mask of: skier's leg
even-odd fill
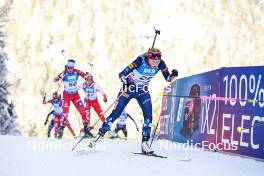
[[[119,136],[117,135],[119,134],[117,134],[120,129],[116,126],[114,130],[113,131],[109,131],[109,135],[111,139],[113,139]]]
[[[106,121],[105,120],[105,117],[104,117],[102,109],[98,101],[99,100],[95,101],[94,100],[93,104],[92,104],[95,111],[98,115],[102,122]]]
[[[128,134],[126,125],[124,125],[122,129],[123,135],[124,133],[124,135],[126,139]]]
[[[99,131],[98,135],[90,142],[89,147],[93,147],[100,141],[101,141],[106,132],[110,130],[111,128],[112,123],[119,117],[125,107],[128,103],[133,97],[134,96],[131,92],[132,95],[131,95],[127,93],[123,93],[121,94],[123,95],[119,96],[121,92],[119,92],[118,99],[116,104],[113,110],[110,115],[106,118],[106,120],[103,124]]]
[[[116,132],[114,133],[117,133],[121,130],[118,125],[117,123],[117,125],[114,131]]]
[[[144,118],[144,122],[143,126],[142,133],[143,140],[149,140],[151,132],[152,122],[152,105],[151,98],[149,93],[142,93],[137,96],[137,98],[136,98],[142,110]]]
[[[87,109],[85,109],[84,105],[81,99],[80,98],[80,97],[78,93],[73,95],[75,96],[72,99],[72,101],[74,105],[80,114],[84,123],[87,123],[87,125],[90,125],[89,120],[90,120],[90,116],[89,109],[87,112]]]
[[[114,138],[118,137],[118,132],[121,130],[118,124],[117,124],[114,130],[115,131],[109,131],[110,137],[111,138],[113,139]]]
[[[85,120],[89,121],[86,123],[90,124],[91,115],[90,112],[91,106],[90,101],[87,100],[89,99],[84,99],[85,108],[86,116],[88,119]],[[80,135],[84,133],[84,128],[81,128],[80,131]],[[89,114],[89,117],[87,117],[87,114]]]
[[[91,119],[90,114],[91,116],[90,112],[91,106],[90,105],[90,101],[89,103],[88,99],[84,99],[84,104],[85,104],[84,108],[84,112],[85,120],[83,120],[83,114],[82,117],[82,121],[85,122],[89,127],[90,125],[90,117]],[[82,108],[78,108],[81,110],[79,111],[81,115],[81,113],[80,111],[83,111]]]
[[[153,152],[150,147],[150,145],[148,142],[150,138],[152,122],[152,106],[150,94],[146,92],[142,93],[139,93],[137,97],[136,98],[142,110],[144,118],[144,122],[142,132],[142,141],[141,148],[143,153],[151,153]]]
[[[85,109],[84,105],[80,98],[79,94],[77,94],[79,93],[75,94],[73,99],[72,100],[72,101],[74,105],[81,115],[83,123],[84,128],[85,136],[87,136],[91,135],[90,130],[90,112],[87,112],[90,110]]]
[[[70,105],[71,95],[65,92],[63,92],[63,108],[62,106],[63,110],[63,115],[61,121],[61,127],[59,137],[60,139],[63,135],[63,132],[66,125],[66,124],[68,117],[69,109]]]
[[[120,96],[113,110],[110,115],[106,118],[106,120],[103,124],[101,128],[99,130],[99,134],[102,136],[104,136],[105,133],[110,130],[112,124],[121,114],[123,110],[128,103],[133,97],[128,94],[123,94],[125,95]]]
[[[57,138],[59,135],[59,129],[60,131],[59,126],[61,116],[57,115],[55,115],[54,121],[54,125],[55,137]]]
[[[67,125],[67,121],[68,121],[66,117],[65,119],[64,113],[61,120],[60,119],[61,123],[60,130],[58,137],[58,138],[62,138],[63,137],[64,129]]]
[[[74,137],[75,137],[75,134],[73,128],[71,126],[69,121],[67,119],[67,121],[66,125],[69,130]]]
[[[51,130],[53,129],[54,125],[54,120],[52,119],[49,125],[48,130],[47,137],[50,137]]]

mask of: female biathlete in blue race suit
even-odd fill
[[[154,48],[150,48],[147,52],[139,56],[120,73],[119,76],[123,84],[121,91],[119,93],[119,98],[115,107],[111,114],[108,116],[99,131],[98,135],[90,142],[89,147],[93,147],[102,139],[106,132],[110,130],[112,124],[120,115],[128,103],[131,99],[135,98],[142,110],[144,118],[144,122],[142,132],[142,142],[141,146],[142,152],[146,153],[150,153],[152,152],[148,142],[150,138],[152,122],[152,105],[151,98],[149,93],[148,88],[149,83],[154,76],[160,71],[161,71],[166,81],[170,82],[173,78],[178,76],[178,71],[175,69],[172,70],[171,75],[165,63],[161,58],[161,53],[159,49]]]

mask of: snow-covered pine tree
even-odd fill
[[[3,29],[6,19],[6,17],[9,11],[10,7],[12,3],[12,0],[6,0],[0,7],[0,134],[4,134],[4,135],[8,134],[13,135],[18,135],[21,133],[17,130],[15,120],[17,116],[16,112],[14,111],[14,107],[13,103],[8,101],[8,92],[7,90],[9,85],[8,84],[6,78],[7,74],[6,61],[8,58],[6,53],[4,53],[3,49],[5,46],[5,41],[4,43],[5,36],[4,29]]]

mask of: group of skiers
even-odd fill
[[[79,132],[83,132],[86,137],[93,136],[90,131],[94,127],[90,125],[90,114],[91,106],[95,111],[103,123],[105,118],[103,111],[99,103],[98,99],[97,92],[101,93],[103,97],[103,101],[107,103],[107,95],[99,85],[97,82],[94,82],[92,74],[88,72],[85,73],[75,68],[75,62],[73,59],[69,59],[65,66],[65,70],[60,73],[56,78],[55,76],[54,82],[63,81],[64,86],[63,95],[63,99],[57,91],[53,92],[52,99],[46,101],[46,94],[43,99],[43,104],[47,104],[50,103],[54,109],[48,113],[47,117],[44,123],[46,125],[48,122],[50,116],[52,115],[53,117],[50,122],[47,136],[50,137],[51,131],[54,127],[54,134],[56,138],[61,138],[63,135],[64,129],[66,126],[74,137],[76,136],[74,131],[69,122],[68,117],[69,109],[70,105],[70,101],[72,102],[81,115],[83,124],[83,128]],[[122,130],[126,138],[127,137],[126,120],[126,113],[125,111],[121,117],[120,115],[120,122],[118,122],[115,130],[111,134],[111,138],[119,137],[115,132]],[[77,83],[79,76],[80,76],[86,80],[82,84],[78,86]],[[82,101],[80,97],[78,91],[83,90],[85,94],[84,101]],[[130,116],[129,116],[133,121],[136,125],[134,119]]]
[[[69,60],[65,66],[65,70],[58,75],[54,80],[56,82],[62,80],[64,84],[63,99],[61,99],[59,95],[55,93],[53,95],[53,100],[46,101],[44,97],[43,103],[51,103],[54,108],[54,120],[55,134],[61,137],[59,134],[67,126],[70,130],[71,128],[69,124],[68,117],[70,102],[72,102],[81,115],[83,124],[84,135],[89,137],[91,128],[90,123],[90,108],[93,107],[99,116],[103,123],[99,130],[98,134],[89,142],[89,147],[94,147],[97,143],[101,141],[106,133],[111,130],[111,127],[115,120],[120,117],[120,123],[116,124],[116,129],[111,133],[113,137],[119,130],[123,131],[125,136],[127,136],[126,126],[123,119],[126,119],[128,115],[123,111],[131,99],[135,98],[142,110],[144,118],[142,133],[142,139],[141,148],[143,153],[152,153],[150,143],[152,123],[152,106],[151,97],[148,89],[149,83],[160,70],[166,81],[170,82],[176,77],[178,76],[178,71],[174,68],[170,73],[164,61],[161,58],[162,55],[160,50],[156,48],[150,48],[147,52],[139,56],[122,71],[119,73],[119,77],[123,85],[117,96],[116,103],[113,110],[108,117],[105,118],[102,110],[98,102],[97,93],[98,91],[103,95],[105,103],[107,101],[107,97],[105,93],[98,84],[93,81],[93,76],[87,72],[85,73],[75,68],[75,60]],[[84,104],[78,93],[80,89],[84,89],[85,95]],[[80,75],[86,81],[81,86],[77,86],[77,82]],[[56,131],[58,127],[61,129]],[[62,122],[59,125],[58,121]]]

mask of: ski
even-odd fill
[[[192,160],[190,159],[182,159],[178,157],[174,156],[172,157],[160,155],[153,153],[155,152],[151,153],[145,153],[137,152],[139,153],[133,152],[131,153],[145,156],[149,156],[153,157],[166,159],[177,160],[177,161],[188,162]]]
[[[137,153],[133,152],[131,153],[141,155],[155,157],[160,158],[164,158],[165,159],[168,157],[160,155],[153,153]]]
[[[104,139],[111,140],[118,140],[131,141],[140,141],[140,140],[135,138],[131,138],[119,137],[121,136],[113,138],[107,136],[105,137],[104,138]]]
[[[191,158],[185,159],[180,158],[177,156],[171,156],[173,157],[169,157],[169,159],[174,160],[185,162],[190,162],[191,160]]]
[[[97,151],[95,150],[94,149],[87,146],[81,149],[76,151],[77,156],[78,155],[81,155],[90,153],[94,153]]]
[[[86,136],[83,138],[87,139],[91,139],[95,137],[96,136],[94,136],[88,135],[90,136]],[[78,135],[73,137],[74,139],[78,139],[83,137],[83,135]]]

